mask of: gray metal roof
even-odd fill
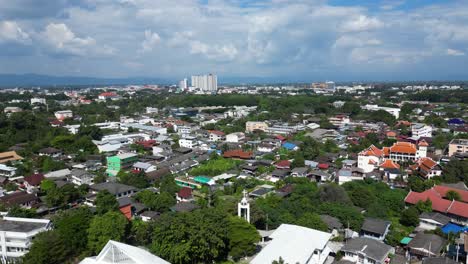
[[[391,224],[391,223],[392,222],[379,219],[371,218],[366,218],[362,226],[361,230],[367,232],[369,232],[382,235],[385,234],[385,233],[387,229]]]
[[[354,253],[355,254],[359,252],[363,252],[367,257],[372,259],[378,262],[382,263],[388,254],[392,252],[392,247],[374,239],[360,237],[348,240],[341,251]]]

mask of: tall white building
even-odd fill
[[[217,76],[212,74],[207,74],[209,75],[202,75],[192,76],[191,79],[191,83],[192,87],[199,88],[201,91],[209,93],[216,93],[218,88],[217,83]]]
[[[188,82],[187,78],[185,78],[179,82],[179,89],[182,91],[184,91],[188,89]]]
[[[4,217],[0,222],[0,237],[1,263],[5,263],[10,260],[14,260],[23,257],[29,250],[33,242],[33,238],[39,233],[51,229],[51,224],[50,220],[46,219],[19,218],[15,217]]]

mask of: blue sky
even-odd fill
[[[468,0],[264,0],[258,1],[234,0],[16,0],[12,1],[0,1],[0,73],[30,73],[75,76],[114,77],[144,76],[177,79],[194,74],[209,72],[231,77],[283,77],[289,80],[308,81],[333,80],[431,80],[468,79]]]

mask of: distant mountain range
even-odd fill
[[[36,74],[0,74],[0,87],[21,87],[44,86],[48,87],[53,86],[81,86],[104,85],[122,85],[133,84],[137,85],[154,84],[168,85],[172,84],[176,84],[179,80],[171,79],[145,77],[113,78],[86,77],[66,76],[56,76]],[[277,83],[294,82],[293,79],[276,78],[266,77],[222,77],[218,76],[218,82],[221,84],[258,84]]]
[[[0,74],[0,87],[10,87],[50,86],[65,86],[69,85],[72,86],[95,85],[114,85],[137,84],[169,84],[174,83],[170,80],[159,78],[138,77],[124,78],[107,78],[85,77],[63,76],[54,76],[34,74]]]

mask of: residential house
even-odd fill
[[[63,169],[49,172],[44,175],[46,179],[57,179],[66,178],[70,176],[71,176],[71,171],[67,168],[65,169]]]
[[[29,176],[25,177],[24,178],[24,185],[26,189],[29,193],[33,191],[34,189],[39,187],[43,179],[44,181],[45,177],[43,174],[37,173],[35,173]]]
[[[238,149],[236,150],[229,150],[224,152],[223,155],[224,158],[243,159],[252,159],[254,156],[252,152],[250,151],[245,151]]]
[[[29,209],[36,205],[39,201],[38,197],[36,195],[21,191],[18,191],[13,193],[4,195],[5,196],[0,197],[0,204],[8,208],[15,206],[20,206],[18,207]]]
[[[209,133],[209,141],[216,142],[220,141],[224,141],[226,138],[225,133],[221,131],[215,130],[210,130]]]
[[[160,217],[160,213],[155,211],[145,211],[141,213],[140,216],[143,222],[149,222],[155,220]]]
[[[245,134],[241,132],[235,132],[226,135],[226,142],[235,143],[243,142],[245,139]]]
[[[46,148],[40,149],[38,152],[39,156],[46,156],[54,158],[58,158],[59,157],[64,153],[60,150],[52,147],[48,147]]]
[[[365,218],[365,220],[363,224],[360,232],[360,236],[362,237],[374,239],[378,240],[383,241],[388,233],[391,223],[392,222],[374,218]]]
[[[413,174],[418,175],[425,179],[430,179],[435,176],[441,176],[442,172],[442,167],[430,157],[424,157],[426,158],[421,158],[417,160],[415,164],[411,166],[410,167],[413,172]]]
[[[418,228],[424,230],[434,230],[437,228],[441,228],[449,223],[451,219],[445,215],[442,214],[437,212],[423,212],[419,217],[419,224]]]
[[[299,150],[299,146],[296,144],[292,142],[284,142],[282,145],[283,148],[285,148],[290,151],[295,151]]]
[[[29,252],[35,236],[40,233],[52,229],[52,222],[48,219],[23,218],[13,217],[4,217],[0,221],[0,254],[2,259],[2,263],[14,263],[21,260],[21,258]]]
[[[181,202],[193,202],[194,200],[194,198],[192,192],[192,188],[188,187],[182,187],[176,194],[176,199],[178,203]]]
[[[139,172],[148,173],[156,170],[156,166],[152,164],[144,162],[136,162],[132,167],[134,172]]]
[[[277,146],[273,144],[263,143],[262,143],[257,146],[257,151],[264,153],[271,153],[276,150]]]
[[[93,194],[96,194],[101,191],[106,190],[117,198],[123,197],[126,196],[128,197],[136,193],[137,189],[135,187],[119,183],[109,182],[103,182],[105,183],[101,183],[90,185],[90,189]]]
[[[271,263],[280,259],[280,257],[287,263],[307,264],[308,263],[323,264],[332,251],[329,244],[332,234],[296,225],[282,224],[268,237],[272,240],[249,262],[252,264],[262,264]]]
[[[310,170],[310,168],[306,167],[297,167],[293,169],[291,173],[291,176],[296,177],[307,177]]]
[[[92,174],[85,170],[77,169],[73,169],[70,174],[71,174],[71,182],[74,184],[79,186],[84,184],[88,185],[92,185],[94,180],[95,175]]]
[[[445,247],[446,241],[445,239],[435,234],[417,233],[415,237],[409,242],[407,246],[409,250],[410,255],[420,258],[433,257],[440,256],[441,250]]]
[[[395,253],[395,250],[390,246],[382,242],[376,241],[373,239],[362,237],[349,239],[341,249],[344,254],[342,259],[348,263],[371,264],[387,264],[390,260],[388,256]]]
[[[291,166],[291,161],[287,160],[279,160],[281,161],[277,161],[274,165],[276,169],[281,170],[289,170]]]
[[[328,229],[329,232],[332,233],[333,237],[334,237],[338,236],[341,231],[343,231],[343,225],[338,218],[330,216],[331,215],[320,215],[321,220],[327,225]]]

